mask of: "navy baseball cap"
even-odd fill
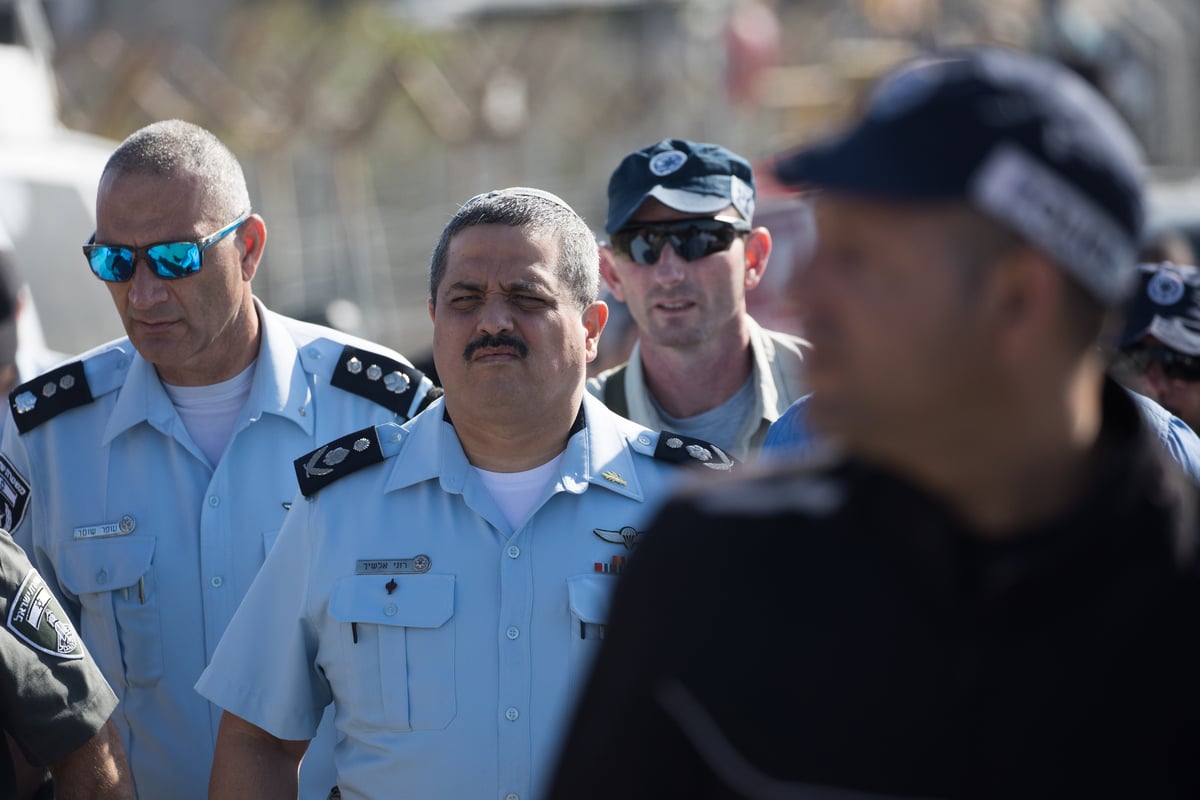
[[[1148,334],[1174,350],[1187,355],[1200,356],[1200,271],[1194,266],[1185,266],[1165,262],[1158,264],[1141,264],[1138,269],[1138,288],[1127,307],[1125,327],[1119,345],[1125,348]]]
[[[713,214],[732,205],[746,221],[751,221],[754,210],[756,189],[751,165],[746,159],[719,145],[679,139],[664,139],[656,144],[627,155],[611,176],[608,186],[608,212],[605,231],[612,234],[620,229],[648,198],[652,197],[670,208],[684,213]]]
[[[935,202],[961,200],[1012,230],[1053,259],[1094,296],[1111,307],[1123,303],[1134,283],[1137,249],[1144,218],[1142,156],[1136,140],[1109,104],[1084,80],[1060,65],[1024,53],[996,48],[976,48],[935,53],[909,61],[884,77],[869,98],[863,118],[850,130],[834,138],[781,157],[774,168],[785,185],[818,188],[888,200]]]

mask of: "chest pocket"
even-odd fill
[[[600,574],[582,574],[569,577],[567,583],[571,630],[569,637],[570,684],[572,691],[577,691],[587,679],[591,663],[599,649],[605,633],[610,602],[617,580],[617,576]]]
[[[337,580],[330,595],[329,613],[341,629],[335,632],[336,649],[327,672],[336,697],[350,698],[339,706],[361,715],[364,726],[397,731],[443,729],[456,715],[454,595],[455,581],[454,575],[371,575],[348,576]],[[396,584],[390,594],[385,587],[391,580]]]
[[[81,636],[102,663],[109,678],[113,678],[112,672],[118,661],[127,686],[150,687],[157,684],[163,673],[162,636],[158,592],[152,565],[156,539],[146,536],[123,536],[115,538],[65,542],[60,560],[59,575],[64,585],[79,598],[81,606]]]

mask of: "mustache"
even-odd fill
[[[478,350],[486,348],[509,348],[515,351],[519,357],[525,358],[528,354],[528,348],[525,343],[513,336],[505,334],[499,334],[493,335],[485,334],[467,344],[462,357],[468,361]]]

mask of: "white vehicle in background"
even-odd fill
[[[80,249],[94,229],[95,193],[102,167],[117,143],[92,135],[66,129],[58,120],[56,84],[51,64],[52,46],[48,25],[38,0],[0,0],[0,34],[9,40],[0,39],[0,246],[7,242],[29,286],[18,333],[22,348],[50,348],[72,354],[123,334],[107,291],[88,271]]]

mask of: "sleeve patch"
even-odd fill
[[[28,507],[30,496],[30,484],[16,469],[6,455],[0,454],[0,528],[12,533],[21,525]]]
[[[30,569],[10,601],[6,626],[18,638],[35,650],[65,660],[83,659],[85,653],[79,638],[68,617],[36,569]]]
[[[305,497],[310,497],[325,486],[364,467],[384,461],[384,456],[376,431],[373,426],[352,433],[335,440],[295,460],[294,465],[300,490]]]

